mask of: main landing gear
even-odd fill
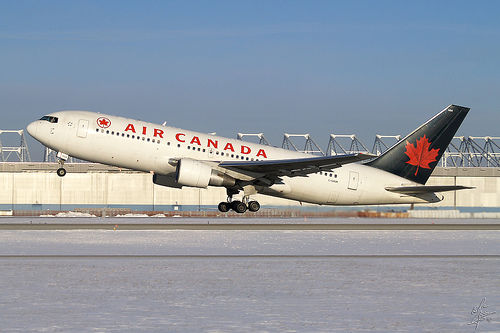
[[[260,204],[256,201],[249,201],[249,196],[244,196],[242,201],[237,201],[239,200],[232,201],[233,194],[238,194],[234,192],[229,189],[227,190],[228,196],[227,202],[220,202],[217,209],[221,212],[227,212],[231,209],[238,213],[244,213],[248,210],[252,212],[257,212],[260,208]]]
[[[64,167],[64,163],[69,157],[68,155],[61,152],[58,152],[57,154],[58,162],[60,167],[58,168],[56,172],[59,177],[63,177],[65,176],[67,172],[65,168]]]

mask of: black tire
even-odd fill
[[[246,212],[247,208],[247,207],[243,202],[239,201],[234,201],[231,203],[231,207],[235,212],[239,213],[243,213]]]
[[[230,208],[231,208],[229,203],[227,202],[220,202],[218,205],[218,210],[221,212],[228,212]]]
[[[257,212],[260,208],[260,204],[256,201],[250,201],[248,204],[248,210],[252,212]]]
[[[63,168],[58,168],[56,172],[59,177],[64,177],[66,174],[67,173],[65,169]]]

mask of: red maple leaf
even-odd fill
[[[105,119],[103,118],[99,120],[99,124],[103,126],[108,126],[108,121]]]
[[[429,163],[436,161],[439,149],[429,149],[431,143],[428,139],[425,135],[417,140],[415,146],[407,141],[406,144],[406,149],[405,154],[411,159],[405,163],[407,163],[418,167],[416,171],[414,176],[416,176],[420,167],[430,169]]]

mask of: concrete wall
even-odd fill
[[[129,171],[95,164],[77,164],[67,165],[68,173],[65,177],[61,178],[56,175],[57,164],[49,163],[0,163],[0,210],[56,209],[68,210],[80,207],[125,207],[140,210],[161,210],[214,208],[221,201],[226,199],[225,189],[219,188],[199,189],[193,188],[174,189],[152,184],[152,174]],[[458,185],[473,186],[477,189],[443,193],[445,198],[442,202],[429,206],[438,207],[479,208],[485,210],[500,210],[500,169],[494,168],[437,168],[427,184],[432,185]],[[300,207],[298,202],[258,195],[254,197],[264,206],[271,207],[283,206]],[[303,205],[313,210],[319,205]]]
[[[182,189],[175,189],[153,184],[151,174],[117,169],[105,166],[77,164],[67,166],[68,172],[66,176],[61,178],[56,175],[57,164],[41,163],[0,163],[0,210],[46,210],[68,210],[81,207],[124,207],[139,210],[156,210],[197,209],[202,207],[211,206],[215,207],[220,201],[226,200],[226,191],[222,188],[199,189],[186,187]],[[297,202],[266,196],[258,195],[254,197],[265,206],[297,206]]]
[[[430,206],[453,207],[475,207],[495,209],[500,210],[500,168],[436,168],[426,185],[460,185],[474,187],[476,189],[447,192],[443,193],[445,198],[442,202]]]

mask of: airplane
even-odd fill
[[[440,192],[467,189],[472,187],[443,185],[429,186],[425,184],[470,109],[456,105],[449,105],[444,109],[379,156],[366,153],[358,153],[330,156],[319,156],[167,126],[117,116],[85,111],[61,111],[45,115],[27,126],[28,134],[57,153],[60,166],[57,170],[57,176],[65,176],[64,162],[71,156],[84,160],[129,169],[152,173],[154,184],[176,188],[189,187],[204,188],[215,186],[226,188],[227,200],[218,204],[218,210],[222,212],[234,211],[238,213],[255,212],[261,208],[259,202],[250,198],[256,194],[263,194],[297,201],[322,205],[369,205],[435,203],[444,199]],[[242,191],[242,200],[232,199]]]

